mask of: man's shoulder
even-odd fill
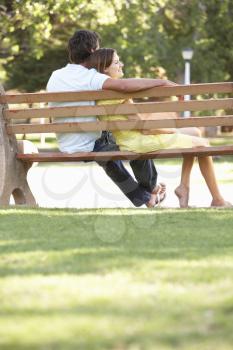
[[[62,75],[63,75],[66,70],[66,66],[64,67],[62,67],[53,71],[52,72],[49,78],[49,80],[57,79],[55,78],[58,77]]]
[[[54,70],[51,74],[51,76],[58,76],[67,72],[68,72],[69,69],[68,64],[58,69]]]
[[[102,89],[103,83],[109,77],[104,74],[99,73],[96,69],[88,69],[84,66],[75,64],[67,64],[66,66],[56,70],[52,72],[47,84],[47,91],[54,91],[77,90],[98,90]]]
[[[90,70],[85,67],[81,65],[75,64],[67,64],[67,65],[58,69],[53,71],[50,78],[54,78],[54,79],[62,77],[77,78],[81,77],[85,79],[85,78],[88,79],[93,76],[99,73],[94,69],[90,69]]]
[[[94,68],[89,69],[82,65],[76,64],[67,64],[67,65],[58,69],[53,71],[51,75],[52,78],[52,76],[54,77],[68,74],[77,75],[83,75],[87,77],[100,76],[105,76],[105,74],[100,73]]]

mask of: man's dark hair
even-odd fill
[[[96,32],[87,30],[80,30],[75,32],[73,36],[70,39],[68,43],[68,47],[69,59],[71,63],[79,64],[85,62],[87,59],[91,54],[91,53],[95,51],[99,45],[100,41],[100,37]]]

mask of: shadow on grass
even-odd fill
[[[87,350],[172,349],[230,349],[233,341],[232,330],[232,297],[226,290],[219,287],[220,299],[211,298],[207,300],[199,297],[208,293],[196,294],[195,285],[200,279],[206,286],[212,277],[220,279],[220,285],[231,276],[233,263],[225,264],[226,258],[233,254],[233,240],[232,231],[233,221],[232,210],[192,210],[188,211],[172,210],[101,210],[97,211],[31,210],[0,210],[0,276],[27,276],[38,274],[49,275],[54,274],[56,282],[47,285],[50,276],[44,282],[19,279],[7,281],[5,288],[9,288],[9,301],[1,306],[0,317],[2,321],[2,338],[0,342],[0,350],[43,350],[70,350],[83,349]],[[133,276],[133,287],[130,279],[127,280],[129,291],[124,298],[124,287],[121,295],[111,292],[116,287],[109,282],[103,295],[93,293],[89,298],[85,296],[89,276],[85,276],[83,291],[79,291],[79,284],[69,295],[70,285],[64,286],[67,276],[58,276],[63,274],[78,275],[96,273],[89,285],[95,288],[96,283],[105,282],[97,275],[110,273],[115,270],[121,273],[125,268],[130,272],[142,268],[141,277]],[[158,292],[155,282],[155,275],[160,282],[167,281],[170,289]],[[187,283],[187,293],[171,292],[177,282],[181,288]],[[217,269],[213,263],[205,263],[208,257],[218,259]],[[154,286],[147,294],[143,293],[144,288]],[[118,276],[114,281],[124,284],[124,273],[122,281]],[[136,298],[131,288],[138,288]],[[51,292],[51,299],[51,303],[47,304],[47,299]],[[39,303],[32,302],[39,297]],[[215,294],[214,289],[210,288],[210,292]],[[154,275],[152,269],[158,269]],[[84,299],[78,297],[80,292]],[[70,295],[71,301],[66,300]]]
[[[0,270],[0,276],[32,274],[39,273],[46,274],[71,273],[69,274],[102,273],[118,268],[127,268],[146,260],[153,262],[168,260],[196,260],[208,257],[222,256],[232,254],[233,240],[231,229],[233,225],[233,219],[232,210],[202,210],[182,211],[176,210],[172,211],[162,210],[158,211],[128,210],[105,211],[80,211],[44,210],[18,211],[10,210],[1,212],[0,229],[0,253],[1,257]]]

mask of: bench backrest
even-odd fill
[[[231,97],[233,92],[233,83],[227,82],[228,83],[195,84],[187,86],[183,85],[171,87],[158,87],[139,92],[131,93],[123,93],[111,91],[66,92],[46,93],[3,94],[3,89],[0,98],[0,104],[4,105],[3,112],[3,117],[8,135],[35,133],[72,132],[82,132],[102,130],[126,130],[131,129],[144,130],[154,128],[160,128],[173,127],[178,128],[192,126],[233,126],[233,98]],[[136,121],[123,120],[113,121],[83,122],[71,123],[59,123],[51,122],[52,118],[81,116],[84,117],[88,116],[125,115],[139,113],[151,113],[182,112],[187,110],[192,112],[199,111],[204,111],[208,112],[206,116],[174,119],[175,118],[160,118],[156,120]],[[91,101],[91,100],[111,100],[113,104],[89,106],[44,107],[27,107],[37,103],[58,102]],[[146,102],[149,97],[157,98],[187,95],[196,96],[198,97],[189,101],[182,101]],[[37,118],[48,118],[49,122],[42,124],[33,124],[17,123],[23,119],[35,119]],[[126,100],[130,98],[139,99],[144,99],[143,102],[139,102],[131,104],[122,104],[119,100]],[[215,112],[220,110],[224,112],[220,115]],[[18,105],[16,109],[14,105]]]

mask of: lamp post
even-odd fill
[[[186,85],[190,84],[190,62],[192,58],[193,54],[193,50],[191,48],[187,48],[182,51],[182,56],[185,62],[184,82],[185,86]],[[190,111],[184,111],[184,116],[185,118],[190,117]],[[185,95],[184,98],[185,102],[186,101],[190,100],[190,95]]]

